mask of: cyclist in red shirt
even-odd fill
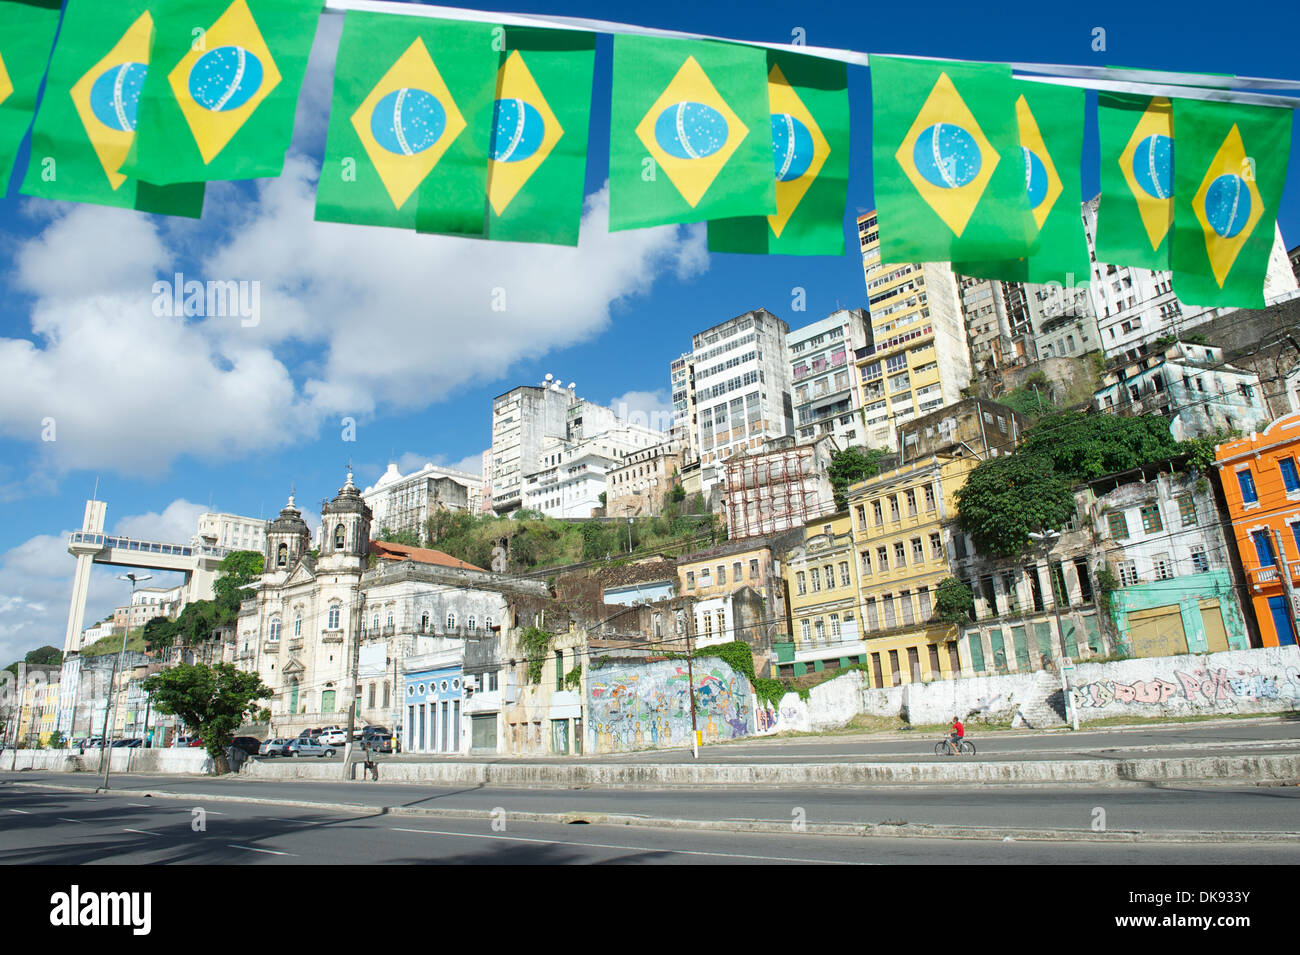
[[[950,736],[950,741],[955,751],[960,741],[964,738],[964,726],[956,716],[952,722],[952,732]]]

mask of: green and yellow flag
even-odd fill
[[[1171,265],[1169,240],[1174,214],[1174,124],[1170,101],[1165,98],[1101,92],[1098,96],[1098,126],[1100,149],[1100,193],[1095,242],[1097,260],[1111,264],[1167,271]]]
[[[754,216],[710,220],[708,227],[709,251],[809,255],[842,255],[844,250],[843,220],[849,167],[849,110],[847,94],[847,70],[843,63],[776,51],[768,51],[768,93],[777,212],[766,217]]]
[[[873,110],[873,177],[881,240],[881,257],[884,262],[959,261],[1021,258],[1030,252],[1032,226],[1015,105],[1018,94],[1009,66],[905,59],[873,55],[870,60]]]
[[[153,23],[148,0],[116,0],[112,3],[68,0],[33,132],[31,157],[21,194],[50,199],[79,201],[196,218],[201,215],[204,191],[202,182],[156,187],[120,172],[134,139],[141,92],[149,67],[149,54]]]
[[[1192,305],[1261,308],[1265,305],[1263,286],[1275,235],[1275,224],[1289,159],[1292,121],[1291,109],[1177,99],[1173,106],[1174,127],[1177,131],[1178,161],[1175,172],[1172,264],[1174,291],[1181,302]]]
[[[315,219],[413,229],[420,223],[430,231],[482,236],[486,228],[485,202],[494,99],[500,50],[498,27],[483,24],[350,11],[346,16],[338,49],[326,150],[317,191]],[[430,201],[421,208],[421,189],[438,198],[436,209]]]
[[[1017,80],[1016,116],[1023,167],[1023,183],[1031,210],[1032,251],[1028,257],[1014,260],[953,263],[953,269],[961,274],[984,278],[1040,284],[1054,282],[1071,288],[1090,279],[1091,267],[1081,211],[1082,204],[1080,171],[1085,113],[1085,93],[1083,89]]]
[[[44,75],[59,22],[60,0],[0,0],[0,198],[6,194],[10,176],[18,149],[32,122],[41,80]]]
[[[280,176],[292,135],[296,106],[321,7],[320,0],[155,0],[150,9],[154,18],[154,37],[150,52],[151,69],[141,92],[135,140],[122,172],[155,184]]]
[[[571,31],[507,27],[500,56],[492,114],[486,191],[487,239],[577,245],[582,212],[595,44],[595,34]],[[431,180],[421,193],[417,226],[420,231],[442,231],[444,191]]]
[[[776,215],[778,211],[773,174],[766,58],[761,49],[718,42],[655,38],[620,34],[614,37],[610,146],[610,231],[728,217]]]

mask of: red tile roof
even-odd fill
[[[370,541],[370,552],[380,559],[409,560],[414,562],[481,571],[484,569],[460,560],[439,550],[416,547],[384,541]]]

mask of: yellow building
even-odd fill
[[[677,565],[679,595],[689,598],[692,606],[694,646],[699,647],[741,640],[751,644],[760,657],[766,658],[774,643],[786,639],[788,619],[780,562],[774,558],[771,546],[764,538],[729,542],[709,550],[681,557]]]
[[[908,421],[960,400],[962,390],[969,385],[972,373],[966,331],[957,279],[948,263],[889,264],[881,261],[877,216],[875,210],[857,218],[874,346],[856,360],[861,385],[863,415],[866,431],[864,445],[898,450],[898,432]]]
[[[928,454],[852,487],[849,492],[859,585],[861,613],[871,686],[878,687],[948,678],[961,671],[956,628],[949,624],[932,622],[935,587],[951,574],[943,527],[956,521],[955,495],[979,460],[975,457]]]
[[[832,670],[855,663],[866,663],[865,648],[860,636],[857,561],[850,513],[846,511],[809,522],[805,527],[805,541],[786,554],[783,569],[793,628],[792,643],[777,645],[779,676],[802,676],[809,671]]]

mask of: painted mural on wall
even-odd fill
[[[684,662],[662,661],[632,665],[611,665],[591,670],[588,680],[588,745],[593,752],[613,752],[689,745],[691,729],[688,669]],[[748,680],[721,660],[706,658],[694,661],[696,723],[706,742],[752,735],[754,729],[753,708]]]
[[[1100,679],[1081,683],[1078,690],[1081,718],[1100,709],[1115,712],[1142,712],[1152,708],[1170,712],[1202,711],[1231,713],[1300,708],[1300,669],[1293,654],[1282,660],[1259,659],[1266,651],[1256,650],[1239,653],[1224,653],[1202,658],[1180,657],[1156,661],[1138,679],[1132,670],[1117,679]],[[1239,655],[1244,659],[1231,659]]]

